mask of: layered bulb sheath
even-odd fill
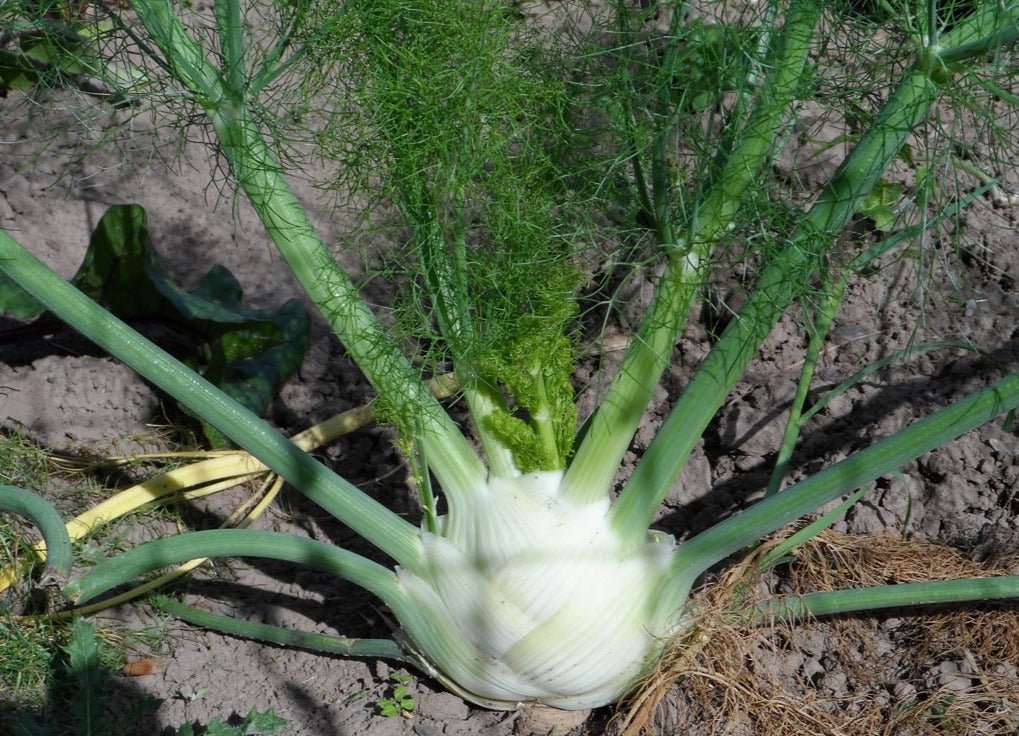
[[[439,534],[422,533],[428,569],[421,576],[399,569],[399,579],[421,614],[401,623],[416,647],[439,671],[479,703],[510,708],[522,702],[536,702],[564,709],[586,709],[613,702],[625,693],[669,631],[671,620],[657,604],[676,545],[667,535],[652,535],[636,548],[624,545],[608,522],[609,501],[580,505],[560,495],[561,471],[549,471],[508,478],[493,477],[472,499],[468,509],[459,508],[455,525],[445,516]]]

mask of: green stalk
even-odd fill
[[[64,578],[69,576],[72,564],[72,551],[69,536],[64,522],[56,508],[42,496],[18,487],[7,485],[0,485],[0,510],[16,514],[29,520],[38,527],[46,544],[47,553],[45,567],[48,575],[55,574]]]
[[[1019,407],[1019,374],[1012,374],[974,395],[963,399],[789,488],[720,523],[680,546],[672,563],[674,587],[666,597],[671,605],[680,605],[695,579],[714,564],[787,524],[804,516],[820,506],[900,468],[921,455],[943,445],[1000,415]]]
[[[383,328],[351,280],[322,243],[284,177],[278,163],[246,109],[231,110],[224,102],[230,98],[220,75],[165,0],[138,0],[133,6],[150,35],[186,87],[197,94],[212,123],[222,149],[239,184],[292,272],[362,371],[396,413],[407,418],[410,425],[421,426],[432,469],[450,498],[469,497],[486,479],[486,471],[473,449]]]
[[[588,430],[562,483],[565,494],[579,501],[590,502],[605,498],[612,485],[615,474],[669,361],[675,341],[703,281],[704,271],[716,243],[730,228],[745,192],[771,155],[773,143],[784,126],[789,107],[801,85],[802,74],[811,44],[811,38],[823,4],[814,0],[793,0],[773,52],[764,64],[770,71],[742,140],[727,159],[718,179],[689,225],[686,243],[662,242],[667,255],[666,271],[656,289],[652,304],[604,399],[588,423]]]
[[[297,563],[341,577],[371,592],[397,611],[408,605],[406,596],[393,571],[351,552],[327,543],[280,533],[247,529],[217,529],[189,533],[155,540],[126,551],[101,563],[65,588],[66,594],[77,603],[87,602],[118,586],[129,582],[144,574],[198,557],[258,557]]]
[[[616,528],[635,545],[641,543],[656,511],[681,470],[691,450],[786,308],[803,290],[822,257],[873,188],[914,127],[923,121],[941,89],[922,69],[910,70],[887,102],[878,118],[837,170],[785,246],[764,269],[754,293],[703,362],[643,456],[611,512]]]
[[[203,611],[166,596],[157,596],[148,600],[154,607],[194,626],[217,631],[236,637],[268,642],[282,646],[299,648],[347,657],[381,658],[412,663],[411,659],[403,652],[398,643],[391,639],[362,639],[313,633],[253,622],[240,620],[229,616]]]
[[[211,557],[256,557],[281,560],[309,566],[347,579],[374,594],[388,605],[412,641],[433,656],[438,672],[428,661],[409,651],[415,663],[458,693],[486,706],[503,709],[512,708],[513,704],[493,702],[467,692],[443,676],[440,672],[461,672],[480,678],[489,665],[467,641],[443,622],[435,620],[430,611],[415,604],[394,572],[355,554],[329,544],[279,533],[246,529],[218,529],[160,539],[141,545],[104,562],[66,587],[65,591],[74,601],[88,601],[147,572],[189,560],[197,555]]]
[[[221,50],[220,54],[225,72],[224,83],[233,100],[238,106],[243,104],[247,82],[244,58],[244,37],[239,0],[214,0],[214,7]]]
[[[914,239],[948,218],[955,216],[991,188],[992,184],[986,184],[962,199],[947,206],[936,216],[914,226],[908,227],[870,247],[853,260],[834,284],[827,284],[821,291],[821,302],[816,311],[802,370],[766,495],[778,492],[786,473],[801,430],[806,421],[824,407],[832,397],[840,394],[867,375],[897,360],[909,357],[921,351],[954,347],[965,349],[970,347],[960,342],[937,342],[897,351],[858,372],[827,393],[804,413],[804,407],[819,355],[843,298],[850,276],[859,273],[876,259],[904,242]]]
[[[953,349],[966,351],[979,352],[972,344],[964,341],[946,340],[913,345],[892,352],[880,359],[871,363],[848,377],[818,398],[809,408],[803,412],[802,421],[805,422],[822,410],[835,398],[841,395],[850,388],[874,373],[900,360],[906,360],[916,355],[937,350]]]
[[[439,534],[439,517],[437,505],[437,500],[433,491],[426,452],[420,439],[421,432],[415,432],[415,451],[407,453],[413,476],[416,476],[415,481],[418,491],[423,514],[422,525],[423,529],[433,534]]]
[[[774,37],[780,3],[773,0],[763,9],[761,21],[757,24],[758,42],[754,53],[748,55],[747,61],[749,69],[746,77],[738,91],[732,108],[728,114],[717,150],[712,158],[702,170],[706,182],[698,187],[703,190],[710,190],[716,177],[725,178],[724,163],[748,133],[755,135],[750,115],[753,110],[752,103],[768,90],[761,87],[762,72],[766,67],[766,56]],[[793,125],[785,125],[770,142],[769,155],[773,156],[782,150],[786,141],[793,131]]]
[[[1019,0],[1009,0],[1005,2],[981,4],[978,10],[939,39],[939,47],[930,49],[931,60],[942,64],[958,63],[994,52],[1019,40]]]
[[[295,32],[304,25],[310,6],[305,3],[296,3],[290,6],[286,29],[279,35],[270,51],[266,53],[260,61],[257,70],[253,71],[247,81],[247,96],[252,99],[256,98],[261,91],[270,85],[296,64],[304,60],[307,52],[307,45],[294,47],[293,43]],[[335,11],[335,17],[345,12],[348,6],[344,5]],[[326,28],[329,23],[323,23]]]
[[[829,331],[844,297],[848,274],[836,276],[833,284],[829,273],[820,295],[820,303],[817,307],[809,331],[809,339],[795,394],[790,407],[790,412],[765,496],[769,496],[778,492],[787,472],[804,421],[802,415],[812,382],[818,358],[826,342]]]
[[[171,3],[164,0],[138,0],[131,5],[156,46],[163,54],[165,63],[171,74],[196,96],[198,102],[207,111],[226,102],[228,97],[221,75],[205,56],[202,50],[175,14]],[[141,48],[151,53],[153,51],[143,39],[137,39]]]
[[[556,468],[562,468],[565,463],[565,458],[560,456],[560,452],[551,415],[551,405],[546,383],[539,367],[533,371],[533,378],[537,400],[537,408],[531,418],[532,425],[548,456],[554,458]]]
[[[673,239],[663,227],[656,214],[656,209],[649,196],[649,184],[642,160],[641,147],[637,139],[636,117],[634,111],[634,105],[637,95],[632,75],[627,74],[625,83],[617,96],[623,108],[623,133],[626,156],[630,161],[639,210],[638,222],[645,221],[648,226],[655,231],[662,243],[672,242]],[[625,0],[617,0],[615,5],[616,31],[619,39],[618,44],[620,48],[628,48],[636,43],[630,25],[629,17],[631,10]],[[675,3],[672,9],[672,18],[667,38],[668,45],[665,55],[665,59],[675,55],[674,48],[680,43],[679,28],[685,14],[684,3]],[[660,134],[659,139],[663,138],[665,134]]]
[[[1019,576],[996,576],[992,577],[879,586],[808,594],[763,601],[756,606],[752,613],[754,621],[766,624],[778,621],[790,622],[800,619],[887,608],[960,603],[1019,597]]]
[[[211,424],[319,505],[403,565],[417,570],[421,565],[422,553],[417,529],[405,520],[371,498],[312,458],[253,413],[91,300],[61,278],[4,232],[0,230],[0,270],[59,318]]]

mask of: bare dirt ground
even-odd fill
[[[1004,733],[1019,720],[1019,704],[987,684],[1016,679],[1019,630],[1005,620],[995,647],[973,652],[950,624],[948,636],[919,625],[910,610],[767,633],[734,646],[735,685],[705,665],[668,698],[658,721],[667,733],[710,734],[803,733]],[[1019,209],[987,198],[962,215],[957,242],[929,243],[930,263],[902,258],[853,283],[819,368],[817,384],[826,388],[910,342],[950,338],[969,342],[982,353],[953,350],[928,353],[872,375],[831,404],[812,424],[796,457],[794,477],[819,469],[935,410],[1019,366]],[[81,127],[68,114],[66,131],[54,133],[53,109],[38,110],[17,92],[0,102],[0,225],[66,277],[79,265],[92,227],[109,204],[139,203],[147,210],[155,242],[179,280],[190,284],[216,262],[234,272],[252,303],[266,307],[298,293],[245,204],[209,185],[215,173],[206,148],[194,142],[169,170],[151,161],[161,145],[159,127],[138,122],[125,131],[112,116]],[[241,641],[170,622],[169,635],[155,650],[132,653],[158,661],[154,674],[117,679],[119,704],[149,693],[165,700],[155,715],[132,733],[153,735],[171,727],[274,708],[296,736],[510,734],[518,716],[473,708],[416,672],[409,687],[417,705],[412,718],[383,718],[375,703],[391,694],[397,672],[383,662],[347,660]],[[174,448],[174,436],[160,429],[176,420],[157,391],[71,333],[57,332],[0,342],[0,422],[55,450],[96,454]],[[1019,437],[998,421],[918,460],[877,484],[834,530],[952,545],[968,560],[1013,559],[1019,551]],[[776,330],[711,427],[664,507],[660,525],[682,539],[759,496],[766,482],[806,342],[795,318],[789,316]],[[386,635],[389,620],[371,599],[336,580],[282,565],[231,563],[197,575],[187,590],[238,616],[314,630],[355,636]],[[312,348],[303,369],[276,401],[270,419],[291,433],[366,400],[369,389],[322,324],[316,321]],[[399,510],[414,513],[403,487],[404,470],[384,431],[370,429],[347,438],[320,454],[338,472]],[[706,328],[695,324],[677,345],[672,368],[633,450],[639,454],[710,343]],[[351,534],[291,492],[259,526],[307,534],[371,554]],[[781,173],[820,177],[834,168],[843,150],[793,143],[778,165]],[[343,224],[317,201],[315,190],[297,185],[321,233],[340,248]],[[772,681],[768,702],[754,710],[733,711],[738,685]],[[151,626],[158,618],[141,608],[99,616],[106,625]],[[225,503],[212,502],[184,517],[199,526],[224,515]],[[911,731],[888,730],[895,714],[920,710]],[[808,108],[798,121],[805,140],[819,140]],[[124,146],[98,145],[110,129],[130,138]],[[976,716],[965,720],[950,709],[965,701]],[[602,731],[602,713],[587,726],[590,734]],[[784,591],[789,580],[772,579],[764,584]],[[638,310],[643,291],[635,287],[630,300]],[[597,385],[592,367],[579,381]],[[1005,185],[1019,186],[1012,170]]]

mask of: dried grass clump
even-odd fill
[[[777,622],[765,627],[735,624],[734,612],[752,605],[772,588],[799,592],[1016,573],[1019,558],[1009,557],[978,564],[957,549],[885,536],[856,536],[826,532],[795,551],[793,562],[762,580],[756,564],[765,550],[755,552],[691,600],[696,625],[668,645],[664,655],[613,719],[609,731],[624,736],[682,733],[686,736],[800,736],[807,734],[858,736],[994,735],[1019,734],[1019,609],[1003,604],[943,608],[925,613],[899,610],[874,616],[861,615],[796,625]]]

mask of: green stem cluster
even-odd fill
[[[654,187],[656,229],[659,233],[684,232],[682,241],[666,240],[660,244],[667,258],[666,270],[656,288],[653,301],[607,393],[589,423],[589,430],[564,478],[564,493],[576,499],[590,502],[605,498],[611,489],[616,472],[669,361],[677,336],[703,283],[714,248],[731,227],[746,191],[772,155],[772,147],[786,123],[789,109],[801,87],[803,72],[822,5],[814,0],[795,0],[791,5],[781,33],[764,64],[770,72],[758,96],[758,102],[737,145],[727,159],[716,182],[688,222],[681,227],[674,226],[671,202],[667,211],[661,203],[671,198],[666,180],[659,178]],[[687,435],[695,440],[699,433],[690,428]]]
[[[929,64],[927,48],[913,69],[908,70],[870,127],[832,177],[813,206],[788,239],[787,245],[769,262],[759,278],[754,293],[704,361],[643,456],[640,464],[629,480],[612,510],[614,524],[635,545],[643,538],[657,510],[699,438],[777,320],[821,265],[824,256],[899,152],[911,132],[924,121],[947,80],[939,73],[940,66]],[[1011,3],[1006,11],[975,14],[941,39],[945,48],[980,49],[987,38],[1001,36],[1001,27],[1016,30],[1019,3]]]
[[[923,121],[940,88],[921,70],[910,71],[885,105],[877,119],[836,172],[804,219],[789,237],[786,245],[769,261],[759,277],[755,291],[705,359],[648,448],[612,510],[615,526],[633,543],[639,543],[697,441],[774,326],[789,305],[804,289],[843,229],[898,152],[910,132]]]

